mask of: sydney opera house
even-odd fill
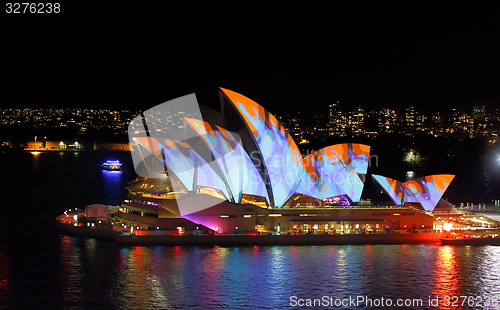
[[[187,234],[196,231],[212,233],[341,233],[395,229],[433,229],[432,213],[454,176],[450,175],[435,175],[404,182],[377,175],[367,176],[370,161],[370,145],[348,143],[328,146],[303,156],[292,138],[275,116],[254,101],[236,92],[220,88],[221,113],[201,111],[194,94],[172,100],[145,112],[132,121],[128,129],[135,169],[139,177],[127,186],[128,194],[115,218],[139,227],[144,231],[159,230]],[[366,177],[372,177],[393,202],[385,206],[373,206],[360,203]]]

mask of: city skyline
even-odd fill
[[[312,134],[321,140],[330,137],[351,137],[362,136],[375,137],[381,134],[399,132],[403,134],[413,134],[417,132],[439,136],[458,136],[462,138],[484,138],[491,144],[495,144],[500,130],[500,108],[488,109],[484,105],[476,106],[469,109],[450,108],[444,111],[423,111],[412,106],[402,107],[398,109],[383,107],[379,109],[371,109],[361,106],[347,106],[337,102],[321,108],[328,108],[328,114],[320,111],[292,112],[285,114],[277,115],[291,134],[300,139],[311,139]],[[35,131],[50,129],[72,130],[79,135],[83,135],[90,131],[96,133],[102,130],[108,130],[110,134],[124,135],[132,118],[139,114],[139,110],[82,109],[76,108],[57,109],[52,108],[27,108],[23,109],[0,109],[1,116],[0,127],[9,128],[32,126]],[[57,135],[57,131],[52,132]]]

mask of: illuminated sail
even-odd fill
[[[348,175],[346,170],[341,160],[326,148],[320,150],[308,155],[302,159],[302,165],[305,171],[296,192],[320,199],[323,199],[335,196],[347,194],[347,193],[343,187],[343,182],[347,179]]]
[[[233,91],[221,88],[222,91],[236,109],[244,122],[250,134],[251,138],[256,145],[259,151],[259,159],[262,159],[261,165],[264,165],[258,169],[266,183],[272,194],[269,198],[271,199],[271,204],[275,206],[283,206],[290,197],[295,193],[300,181],[301,175],[304,171],[301,164],[301,156],[300,152],[292,138],[286,131],[282,124],[270,113],[261,106],[252,100],[244,96]]]
[[[221,191],[228,200],[231,196],[227,189],[225,182],[214,170],[210,163],[192,149],[190,145],[184,142],[165,139],[163,144],[157,141],[156,138],[146,137],[144,138],[136,138],[137,142],[149,149],[153,153],[159,156],[159,152],[163,153],[162,158],[170,173],[173,173],[181,181],[188,191],[193,191],[199,186],[210,187]]]
[[[417,202],[421,204],[425,210],[429,211],[433,210],[439,201],[453,179],[455,175],[443,174],[422,177],[405,182],[404,183],[396,180],[378,175],[372,175],[377,182],[397,205],[401,205],[405,202]]]
[[[402,186],[402,182],[386,177],[378,175],[372,175],[372,176],[375,180],[390,197],[396,205],[402,205],[403,203],[404,190]]]
[[[214,159],[221,168],[224,173],[224,177],[236,202],[241,204],[242,195],[247,194],[265,197],[269,201],[264,182],[247,154],[234,134],[221,127],[211,125],[201,120],[186,118],[186,120],[191,126],[203,139],[210,150]]]
[[[302,159],[302,165],[305,171],[298,188],[296,192],[320,199],[328,198],[341,195],[347,195],[354,202],[359,202],[364,186],[364,175],[367,171],[370,147],[362,144],[352,144],[338,144],[323,148],[307,156]]]

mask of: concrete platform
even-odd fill
[[[167,235],[139,236],[127,235],[105,229],[91,229],[84,227],[77,227],[57,222],[58,227],[67,234],[94,238],[99,239],[111,240],[122,245],[185,245],[189,246],[193,245],[212,246],[218,245],[222,246],[283,245],[345,245],[350,244],[354,245],[373,244],[399,244],[422,243],[441,243],[439,238],[443,235],[439,233],[393,233],[329,235],[318,234],[306,235],[199,235],[173,236]]]

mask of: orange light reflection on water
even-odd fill
[[[6,304],[8,300],[9,300],[11,295],[10,292],[10,281],[11,283],[10,274],[10,266],[9,259],[7,255],[7,252],[3,250],[0,250],[0,304]]]
[[[456,248],[452,246],[440,246],[438,250],[436,263],[434,267],[434,276],[432,285],[431,298],[439,297],[439,305],[435,309],[457,309],[456,306],[461,304],[462,300],[457,300],[455,305],[453,302],[455,301],[454,296],[461,297],[460,286],[460,281],[461,277],[459,265],[455,252]]]

